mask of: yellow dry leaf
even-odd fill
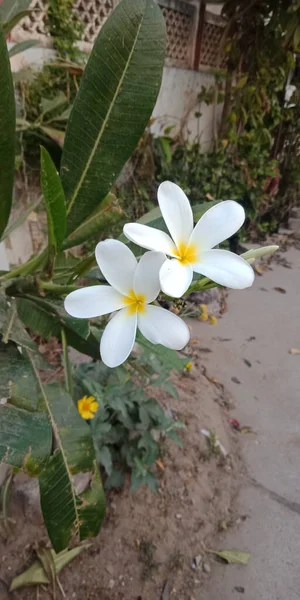
[[[159,459],[158,459],[155,461],[157,466],[163,471],[165,470],[165,467],[163,462]]]

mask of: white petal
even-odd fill
[[[193,266],[194,271],[208,277],[213,281],[223,286],[235,289],[243,289],[251,286],[254,280],[254,272],[250,265],[240,256],[225,250],[214,249],[201,253],[201,262],[199,262]]]
[[[168,234],[159,230],[142,224],[134,223],[129,223],[124,226],[123,231],[125,235],[129,240],[142,247],[151,250],[159,251],[171,256],[176,254],[176,246]]]
[[[128,309],[126,308],[121,310],[115,315],[112,318],[107,325],[102,335],[100,346],[100,352],[102,360],[107,366],[113,368],[118,366],[126,360],[131,352],[135,341],[137,322],[137,314],[130,315]]]
[[[144,313],[138,313],[138,326],[142,334],[151,342],[155,344],[161,344],[171,349],[180,350],[188,344],[190,337],[190,332],[186,323],[176,315],[163,308],[151,305],[147,305]]]
[[[98,244],[95,251],[96,259],[100,269],[107,281],[117,290],[122,294],[127,295],[133,286],[134,275],[137,265],[137,261],[134,255],[128,247],[118,240],[108,239]]]
[[[193,230],[193,215],[190,203],[187,197],[181,188],[177,185],[169,181],[165,181],[158,187],[158,200],[161,211],[166,224],[174,241],[177,246],[182,243],[187,243]]]
[[[159,252],[151,251],[145,253],[141,258],[137,267],[135,274],[133,288],[136,295],[144,295],[147,303],[153,302],[157,297],[160,291],[159,271],[161,267],[166,260],[165,254]]]
[[[245,218],[244,208],[235,201],[227,200],[216,205],[209,209],[200,219],[195,227],[190,239],[190,243],[200,245],[200,250],[208,250],[212,248],[230,237],[240,229],[244,222]]]
[[[159,273],[161,289],[164,293],[170,296],[177,298],[181,297],[187,290],[191,283],[193,276],[193,268],[188,264],[182,264],[178,259],[174,259],[170,260],[166,260],[162,266]]]
[[[109,286],[104,286],[96,285],[79,289],[72,292],[66,297],[64,302],[65,310],[72,316],[78,318],[92,318],[104,315],[122,308],[126,305],[124,302],[124,297],[119,294],[116,290]]]

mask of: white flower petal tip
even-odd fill
[[[176,252],[176,246],[168,234],[157,229],[149,227],[149,226],[137,223],[129,223],[124,226],[123,231],[124,235],[132,242],[146,249],[151,250],[158,251],[168,255],[174,255]]]
[[[111,287],[103,285],[104,286],[97,285],[76,290],[70,293],[65,299],[64,306],[67,313],[76,318],[93,318],[101,316],[120,309],[127,305],[124,302],[124,297]]]
[[[158,200],[162,215],[171,235],[172,238],[177,246],[183,243],[187,244],[193,229],[193,215],[190,203],[182,189],[177,185],[169,181],[162,182],[158,189]]]
[[[184,265],[179,261],[175,259],[170,260],[166,260],[162,266],[159,275],[161,288],[164,293],[172,297],[179,298],[186,292],[192,281],[193,277],[193,268],[188,264]]]
[[[107,325],[102,335],[100,346],[100,353],[102,360],[107,367],[114,368],[121,365],[129,356],[133,348],[135,342],[137,323],[137,315],[136,311],[133,315],[128,315],[128,309],[121,309],[116,315],[114,315]]]
[[[198,273],[203,275],[222,286],[234,289],[244,289],[251,286],[254,281],[255,275],[253,270],[249,263],[240,256],[225,250],[213,249],[203,253],[200,262],[194,266],[194,270]]]
[[[237,202],[230,200],[226,200],[215,205],[205,212],[196,225],[192,233],[190,240],[190,244],[198,244],[202,250],[209,250],[232,236],[240,229],[244,222],[245,218],[245,212],[242,206]]]
[[[117,240],[109,239],[99,243],[96,247],[95,254],[98,265],[101,271],[109,284],[123,295],[128,294],[128,290],[132,288],[134,276],[137,265],[137,261],[131,250],[123,243]]]
[[[118,311],[112,315],[103,332],[100,344],[100,354],[103,361],[108,367],[113,368],[122,364],[128,357],[133,349],[135,342],[137,326],[144,332],[147,338],[155,344],[159,343],[165,345],[169,348],[180,349],[185,346],[189,338],[189,331],[185,323],[178,317],[159,307],[149,305],[157,298],[160,291],[159,273],[167,257],[161,252],[151,251],[144,254],[138,263],[129,248],[121,242],[114,240],[108,240],[98,244],[96,248],[96,258],[100,268],[112,285],[98,285],[76,290],[67,296],[65,300],[65,309],[72,316],[79,318],[93,318]]]
[[[142,334],[151,342],[155,344],[160,344],[170,349],[177,350],[181,350],[189,343],[190,337],[190,331],[186,323],[181,318],[165,309],[152,305],[148,305],[145,312],[138,315],[138,326]]]

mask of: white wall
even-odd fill
[[[212,106],[208,106],[202,102],[200,106],[197,97],[202,87],[209,87],[214,84],[214,76],[208,73],[170,67],[165,67],[163,77],[162,85],[153,114],[156,120],[152,126],[153,133],[157,135],[162,134],[166,126],[175,125],[172,135],[181,130],[190,140],[195,139],[199,139],[203,151],[208,150],[211,144],[212,136]],[[200,112],[202,117],[198,118],[195,117],[195,112]],[[219,106],[216,113],[218,117],[220,113]]]

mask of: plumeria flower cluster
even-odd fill
[[[98,244],[95,251],[96,259],[99,267],[109,285],[97,285],[79,289],[70,293],[65,300],[65,309],[71,316],[79,318],[93,318],[113,313],[102,335],[100,346],[100,352],[103,362],[110,367],[117,367],[127,359],[134,346],[137,329],[153,344],[161,344],[171,349],[180,350],[188,343],[190,336],[189,328],[181,318],[169,311],[154,304],[161,290],[167,295],[179,298],[188,290],[193,278],[193,272],[206,276],[218,284],[236,289],[242,289],[252,285],[254,278],[254,271],[246,260],[226,250],[214,249],[218,244],[234,234],[243,224],[245,217],[244,209],[235,201],[222,202],[209,209],[194,226],[192,209],[184,192],[175,183],[165,182],[160,185],[158,192],[158,200],[161,212],[170,234],[138,223],[127,224],[124,228],[124,235],[131,241],[148,250],[138,262],[131,250],[120,241],[109,239]]]

